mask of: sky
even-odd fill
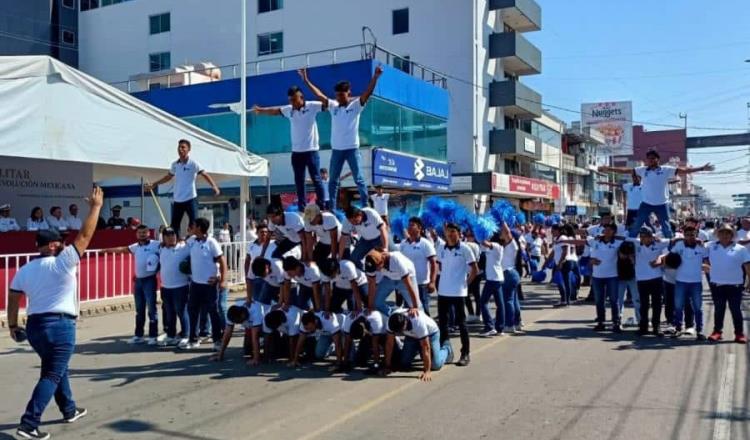
[[[543,52],[542,74],[522,78],[523,82],[542,94],[542,101],[548,105],[578,110],[582,102],[633,100],[633,119],[650,130],[669,129],[651,124],[670,124],[681,128],[685,122],[678,114],[687,112],[688,136],[698,136],[737,133],[750,130],[750,63],[744,63],[750,56],[750,0],[536,0],[542,8],[542,30],[524,35]],[[696,178],[695,183],[704,186],[718,203],[731,205],[731,194],[750,191],[750,147],[724,147],[688,151],[690,165],[700,166],[708,161],[716,165],[716,172]],[[553,114],[568,122],[580,119],[580,114],[551,108]]]

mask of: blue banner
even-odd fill
[[[373,185],[378,185],[426,191],[443,192],[449,192],[451,185],[451,169],[449,164],[442,162],[383,149],[373,149],[372,167]]]

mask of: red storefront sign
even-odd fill
[[[559,186],[550,182],[518,176],[511,175],[509,178],[509,188],[510,192],[523,194],[532,197],[542,197],[555,199],[559,197]]]

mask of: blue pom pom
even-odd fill
[[[517,224],[522,225],[526,224],[527,223],[527,219],[525,213],[521,212],[517,212],[516,215],[516,220]]]
[[[295,204],[290,204],[290,205],[286,207],[285,212],[293,212],[298,213],[300,212],[297,205]]]
[[[492,216],[486,214],[481,216],[475,216],[472,223],[472,227],[471,227],[477,241],[482,242],[490,239],[499,229],[497,224]]]
[[[532,220],[535,225],[541,225],[545,223],[545,218],[544,214],[540,213],[537,213],[533,215]]]
[[[547,277],[547,275],[546,271],[542,270],[532,273],[531,279],[533,283],[544,283]]]
[[[552,218],[553,224],[560,224],[562,219],[560,215],[558,214],[552,214]]]
[[[399,213],[390,218],[390,226],[392,234],[395,238],[404,239],[408,225],[408,221],[410,217],[405,213]]]
[[[344,223],[347,221],[346,217],[345,212],[339,209],[337,209],[333,211],[333,213],[339,221],[339,222]]]

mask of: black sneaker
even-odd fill
[[[648,334],[648,329],[643,328],[639,328],[638,332],[637,330],[637,335],[640,336],[644,336]]]
[[[652,331],[652,332],[654,336],[659,337],[664,337],[664,333],[660,330],[658,328]]]
[[[603,323],[599,323],[594,327],[594,331],[604,331],[606,328],[604,324]]]
[[[618,324],[614,324],[613,327],[612,331],[615,333],[622,333],[622,327]]]
[[[701,332],[698,332],[696,336],[696,340],[699,341],[704,341],[706,340],[706,336]]]
[[[87,410],[84,408],[76,408],[74,413],[73,415],[69,417],[65,417],[64,420],[67,423],[73,423],[80,419],[81,418],[87,415]]]
[[[456,365],[461,367],[466,366],[468,366],[470,362],[470,355],[466,354],[465,355],[461,355],[461,356],[458,362],[456,362]]]
[[[16,433],[18,437],[25,439],[38,439],[45,440],[51,438],[50,433],[42,432],[37,429],[31,429],[27,427],[22,426],[18,428]]]

